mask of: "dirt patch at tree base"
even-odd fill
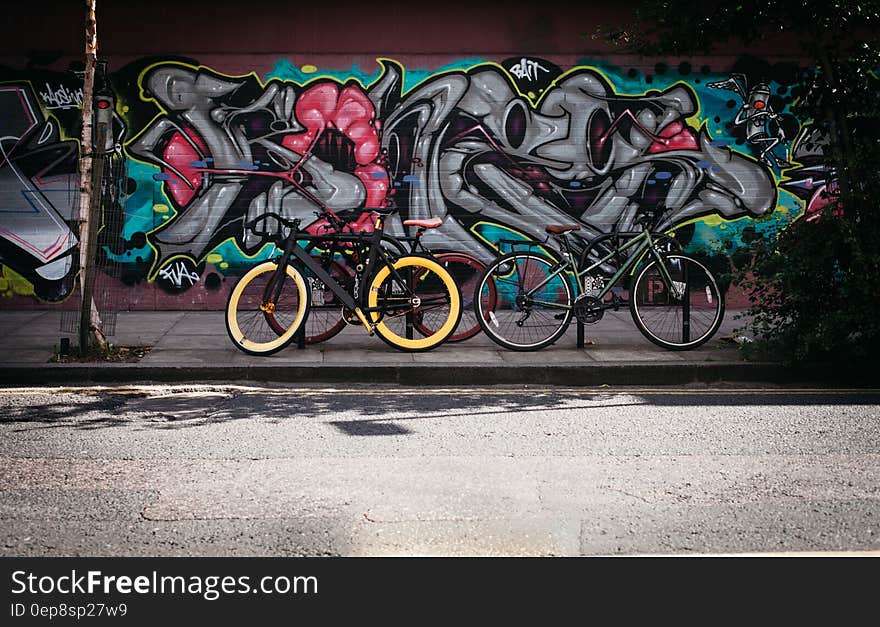
[[[107,349],[103,350],[97,349],[90,352],[84,355],[80,355],[78,348],[73,348],[66,354],[62,354],[58,351],[50,358],[49,362],[54,363],[123,362],[137,362],[145,356],[153,347],[152,345],[132,346],[124,346],[108,345]]]

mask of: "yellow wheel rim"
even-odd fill
[[[274,272],[278,266],[275,262],[267,261],[253,268],[238,281],[231,294],[226,314],[228,327],[235,342],[245,349],[254,352],[269,352],[280,347],[290,340],[301,325],[306,311],[306,300],[307,289],[302,275],[293,267],[288,265],[285,273],[295,282],[298,292],[297,312],[293,322],[283,334],[268,342],[256,342],[250,339],[246,338],[239,325],[237,316],[239,300],[247,285],[258,276],[266,272]]]
[[[436,333],[426,337],[417,339],[410,339],[399,335],[387,326],[384,321],[378,323],[379,313],[372,310],[369,314],[372,322],[377,323],[376,328],[381,335],[395,345],[407,350],[424,350],[439,344],[452,334],[458,322],[461,305],[459,291],[454,281],[447,271],[437,263],[429,259],[418,257],[402,257],[393,264],[395,269],[410,267],[422,268],[435,273],[442,281],[450,297],[448,318]],[[382,284],[390,276],[390,270],[386,265],[375,276],[370,286],[368,297],[368,307],[372,309],[377,307],[379,290]]]

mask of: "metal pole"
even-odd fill
[[[407,309],[407,313],[405,315],[405,334],[407,339],[412,340],[414,337],[414,321],[412,311],[411,309]],[[412,267],[410,267],[407,272],[407,281],[410,288],[414,293],[415,287],[413,282],[415,273]]]

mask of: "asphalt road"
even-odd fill
[[[188,555],[555,555],[880,554],[880,390],[834,391],[736,387],[669,389],[505,387],[426,390],[394,387],[342,389],[315,387],[190,385],[69,388],[6,388],[0,394],[0,555]]]

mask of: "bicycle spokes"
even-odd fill
[[[563,333],[571,318],[571,289],[564,275],[558,272],[554,260],[535,253],[518,252],[506,255],[498,259],[486,269],[475,297],[474,310],[484,331],[497,343],[514,350],[534,350],[550,344]],[[495,298],[490,300],[490,291],[488,287],[490,281],[494,284]]]
[[[427,350],[437,345],[451,335],[459,321],[461,313],[461,301],[459,291],[449,273],[433,260],[414,256],[398,259],[394,265],[394,273],[387,267],[381,269],[371,283],[369,295],[369,309],[379,335],[389,343],[405,350]]]
[[[640,272],[634,281],[631,293],[631,313],[638,328],[651,341],[665,348],[677,350],[693,348],[707,341],[716,332],[723,316],[723,296],[711,272],[697,260],[681,254],[668,255],[662,268],[656,261],[649,262]]]

